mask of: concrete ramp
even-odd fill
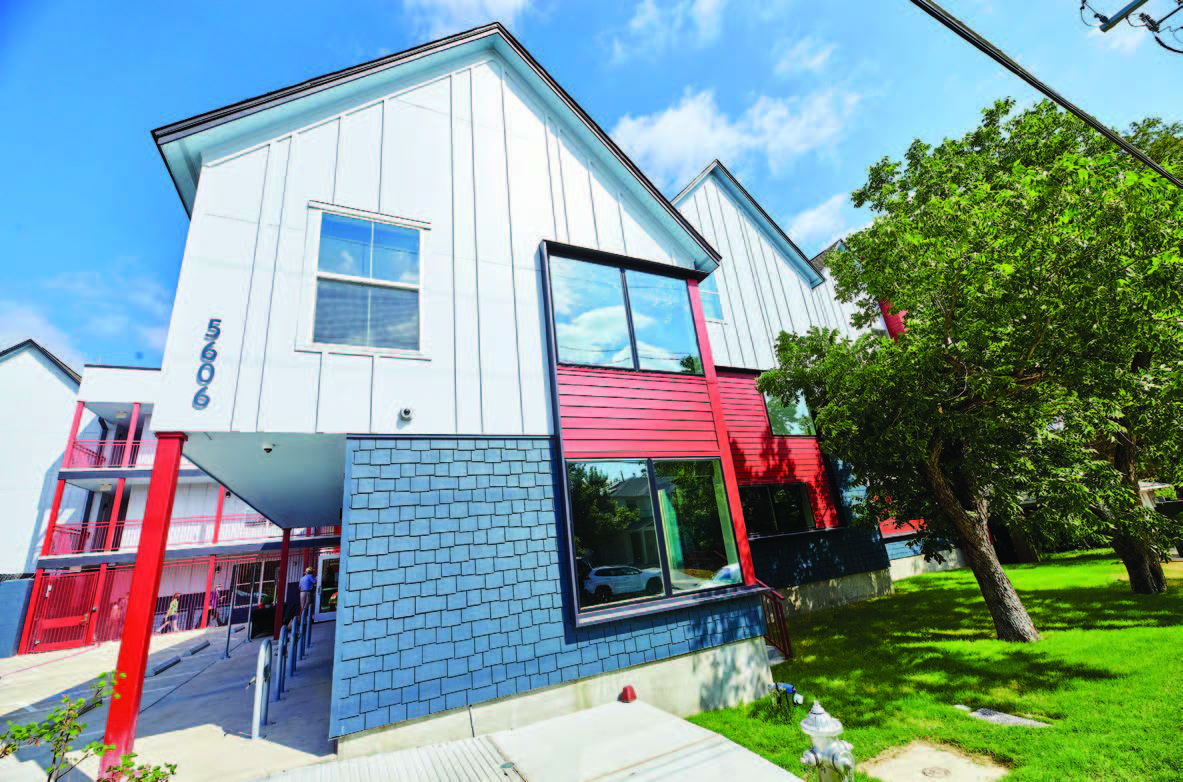
[[[612,703],[516,729],[465,740],[306,767],[267,777],[267,782],[621,782],[649,782],[657,780],[730,779],[751,782],[800,782],[799,778],[721,736],[641,702],[629,704]]]
[[[278,782],[522,782],[523,778],[514,771],[511,763],[502,756],[488,736],[445,743],[421,748],[309,766],[270,776],[266,780]]]
[[[748,782],[788,782],[799,778],[721,736],[639,701],[630,704],[612,703],[516,729],[492,734],[493,741],[528,781],[535,782],[603,782],[679,779],[733,779]]]

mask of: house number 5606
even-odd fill
[[[201,362],[196,374],[196,380],[199,387],[192,401],[192,406],[199,411],[205,409],[210,403],[208,388],[215,376],[215,369],[214,362],[217,358],[216,341],[220,335],[220,329],[221,319],[210,319],[204,336],[205,344],[200,353]]]

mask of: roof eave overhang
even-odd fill
[[[160,127],[152,131],[153,138],[188,214],[192,213],[199,162],[194,160],[195,151],[187,148],[203,133],[323,92],[420,60],[450,51],[457,54],[486,47],[503,55],[509,63],[518,63],[547,87],[558,100],[634,179],[640,189],[653,198],[665,213],[669,223],[684,234],[695,248],[695,267],[708,272],[718,267],[721,256],[608,135],[499,22],[490,24],[325,75]]]

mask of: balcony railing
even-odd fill
[[[274,540],[282,537],[283,530],[259,514],[228,514],[221,517],[220,524],[217,517],[174,518],[170,521],[167,547],[172,548],[228,543]],[[50,555],[80,554],[107,551],[134,551],[138,548],[143,524],[142,520],[129,520],[112,523],[87,524],[60,524],[55,527],[49,551]],[[336,535],[341,532],[338,525],[293,530],[293,537]]]
[[[75,440],[65,456],[63,467],[68,468],[97,469],[107,469],[127,467],[152,467],[156,445],[155,440],[142,441],[110,440]]]

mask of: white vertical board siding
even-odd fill
[[[479,304],[477,290],[479,282],[476,255],[476,215],[474,130],[472,121],[473,81],[471,72],[466,71],[453,76],[452,101],[452,118],[453,250],[454,288],[453,313],[455,333],[454,356],[455,360],[454,381],[457,392],[455,398],[455,416],[457,432],[479,432],[483,430],[482,405]]]
[[[838,329],[843,335],[852,336],[856,333],[850,325],[851,308],[834,299],[833,281],[827,270],[822,284],[813,289],[792,262],[777,249],[764,222],[753,217],[750,211],[733,199],[730,189],[719,185],[713,173],[680,200],[679,208],[690,221],[724,256],[719,270],[714,273],[720,293],[724,323],[709,323],[707,328],[716,364],[766,370],[775,366],[775,342],[781,332],[804,334],[813,326]]]
[[[626,247],[621,219],[621,212],[618,199],[610,192],[601,175],[594,166],[589,166],[593,213],[599,245],[599,249],[620,254],[626,254]]]
[[[572,147],[572,143],[566,135],[560,132],[558,136],[559,160],[566,211],[569,242],[576,245],[599,249],[599,243],[597,238],[590,186],[590,177],[586,163]]]
[[[373,357],[368,355],[343,355],[325,352],[321,357],[321,387],[318,401],[317,418],[317,431],[337,433],[364,432],[371,431],[370,419],[371,415],[370,393],[373,380]]]
[[[518,359],[523,432],[553,432],[549,399],[549,380],[543,336],[546,327],[541,294],[543,282],[538,248],[543,239],[557,236],[549,151],[550,142],[546,130],[546,118],[516,81],[508,78],[503,89],[509,180],[509,206],[512,229],[512,258],[515,280]]]
[[[381,157],[382,179],[380,213],[422,220],[432,226],[420,236],[420,315],[422,323],[423,352],[429,360],[406,360],[377,355],[374,366],[371,432],[456,432],[456,424],[454,300],[453,295],[453,207],[452,78],[446,77],[386,100]],[[411,421],[402,421],[397,414],[406,406],[414,411]],[[473,225],[470,211],[465,225]]]
[[[306,282],[315,272],[317,258],[306,258],[306,234],[310,217],[308,206],[309,201],[332,201],[335,186],[340,120],[333,120],[297,134],[294,139],[286,182],[281,229],[268,330],[259,417],[259,430],[276,432],[307,432],[315,430],[320,380],[320,355],[295,351],[302,307],[309,306],[304,297],[311,295]],[[362,405],[369,401],[357,398],[353,404]]]
[[[254,431],[258,426],[258,416],[268,325],[274,288],[275,265],[279,242],[285,182],[291,141],[287,138],[274,142],[270,148],[262,201],[259,231],[250,282],[242,348],[236,385],[232,429],[240,431]]]
[[[734,319],[730,316],[732,299],[729,290],[728,279],[731,273],[724,259],[719,268],[712,273],[720,298],[720,305],[723,316],[723,321],[708,324],[708,339],[711,339],[713,358],[716,364],[722,366],[742,366],[734,333]],[[719,246],[702,189],[700,187],[682,207],[683,212],[704,237],[718,250]]]
[[[205,169],[202,189],[198,192],[178,284],[162,370],[163,384],[173,393],[165,394],[160,404],[173,429],[198,430],[207,427],[223,430],[230,428],[236,392],[238,366],[244,338],[246,314],[257,239],[265,174],[268,166],[269,150],[266,146]],[[220,334],[215,342],[214,376],[208,386],[209,405],[203,410],[194,409],[191,402],[199,387],[197,375],[210,319],[220,319]]]
[[[546,104],[495,56],[419,82],[392,86],[388,95],[370,94],[332,116],[206,163],[203,167],[165,363],[165,389],[155,428],[207,431],[544,434],[551,432],[538,248],[544,238],[688,266],[691,258],[652,213]],[[409,356],[310,343],[314,317],[318,210],[338,208],[421,221],[420,356]],[[210,408],[196,412],[191,406],[201,335],[208,317],[224,318]],[[413,410],[409,422],[397,415],[403,407]]]
[[[379,193],[381,173],[380,155],[378,159],[379,165],[375,165],[375,152],[381,149],[382,143],[383,106],[379,103],[346,115],[342,118],[339,137],[335,180],[332,202],[370,211],[379,211]]]
[[[476,204],[476,243],[479,286],[477,292],[481,326],[479,330],[482,432],[494,434],[522,433],[522,408],[518,361],[514,268],[511,251],[509,196],[502,74],[495,64],[482,64],[473,68],[474,185]]]

